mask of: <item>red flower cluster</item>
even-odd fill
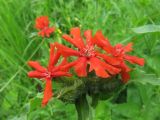
[[[104,37],[101,31],[97,31],[95,35],[94,42],[96,44],[104,50],[106,51],[106,54],[108,54],[114,58],[119,61],[119,63],[116,67],[121,69],[121,70],[120,74],[123,82],[126,83],[130,78],[129,72],[131,69],[126,65],[125,61],[127,61],[131,63],[132,64],[137,64],[141,66],[145,65],[144,64],[144,60],[143,58],[139,58],[135,56],[128,55],[127,53],[131,51],[132,51],[132,45],[134,44],[130,43],[129,44],[125,46],[121,44],[118,44],[114,46],[111,45],[108,39]],[[104,57],[102,57],[105,59],[108,59]]]
[[[80,30],[79,28],[72,28],[70,33],[73,37],[66,35],[61,36],[67,41],[74,45],[74,46],[78,48],[78,50],[74,50],[58,43],[55,43],[55,44],[58,49],[62,54],[62,55],[66,57],[72,56],[76,56],[79,58],[76,60],[76,64],[74,66],[76,72],[78,76],[83,77],[87,76],[87,66],[89,63],[89,72],[92,72],[90,71],[95,70],[97,76],[104,78],[110,77],[110,75],[114,75],[119,73],[120,71],[120,69],[113,66],[114,65],[118,65],[119,62],[114,59],[111,57],[103,54],[106,58],[108,58],[105,62],[101,60],[101,56],[102,54],[97,51],[95,49],[95,44],[93,43],[93,39],[91,30],[88,30],[84,32],[84,35],[86,39],[86,44],[85,44],[81,35]]]
[[[46,82],[46,86],[44,92],[44,97],[42,103],[43,106],[46,105],[51,98],[52,96],[52,78],[63,76],[71,76],[70,72],[69,74],[68,72],[69,68],[71,68],[74,64],[74,62],[69,63],[65,60],[67,59],[65,57],[62,62],[57,66],[54,65],[58,62],[59,57],[60,59],[60,54],[57,50],[55,53],[55,46],[52,44],[50,44],[50,56],[49,63],[47,68],[42,67],[39,63],[40,62],[34,61],[29,61],[28,64],[30,66],[36,70],[28,72],[28,76],[31,78],[33,78],[44,79]]]
[[[133,64],[137,64],[141,66],[145,65],[144,64],[144,60],[143,58],[139,58],[135,56],[131,56],[126,54],[128,52],[132,51],[132,43],[127,44],[129,45],[124,46],[118,43],[115,47],[110,44],[108,39],[104,37],[101,31],[97,31],[94,37],[93,38],[91,30],[87,30],[84,32],[84,36],[86,41],[85,44],[82,35],[81,37],[80,29],[78,28],[72,28],[70,32],[72,36],[72,37],[65,35],[61,36],[67,41],[74,45],[74,46],[78,48],[78,50],[74,50],[58,43],[54,43],[63,56],[67,57],[72,56],[77,56],[76,65],[75,63],[74,68],[76,72],[79,77],[83,77],[87,76],[87,66],[89,63],[89,73],[93,70],[95,70],[97,76],[104,78],[107,78],[113,75],[120,74],[123,82],[126,83],[130,78],[129,73],[128,73],[131,69],[126,65],[125,61],[127,61]],[[95,49],[95,44],[101,48],[107,52],[105,53],[101,53]]]
[[[95,71],[95,73],[98,77],[105,78],[111,77],[117,75],[121,75],[122,82],[126,83],[130,78],[129,72],[132,70],[127,66],[126,61],[127,61],[132,64],[137,64],[141,66],[145,65],[144,64],[144,60],[143,58],[139,58],[135,56],[128,55],[129,52],[132,51],[132,43],[129,43],[129,44],[125,46],[121,44],[118,44],[114,46],[112,46],[107,38],[105,38],[101,31],[97,31],[95,35],[93,36],[91,30],[85,30],[83,36],[81,35],[80,28],[72,28],[70,31],[71,36],[65,34],[61,37],[64,39],[68,42],[72,44],[72,45],[77,48],[73,49],[58,43],[50,44],[50,56],[49,63],[47,68],[42,67],[39,63],[39,62],[34,61],[30,61],[28,62],[29,66],[30,66],[35,69],[35,70],[28,73],[28,76],[32,78],[44,79],[46,82],[46,86],[44,92],[44,97],[42,103],[42,105],[46,105],[51,98],[52,96],[52,79],[56,77],[65,76],[71,77],[70,76],[69,69],[73,66],[76,73],[79,77],[86,77],[88,73],[88,72]],[[43,16],[36,19],[36,28],[41,31],[38,34],[45,38],[45,36],[49,37],[50,35],[54,30],[54,27],[50,28],[49,25],[49,21],[47,16]],[[70,63],[68,63],[66,59],[71,56],[75,56],[76,60]],[[57,66],[54,65],[58,62],[58,60],[62,54],[63,58],[62,63]],[[99,48],[101,48],[101,52],[100,50]],[[102,52],[102,50],[104,51],[106,52]]]
[[[53,27],[49,27],[49,21],[48,16],[41,16],[37,18],[36,19],[35,24],[35,28],[38,30],[40,30],[38,33],[39,36],[46,37],[50,37],[50,34],[54,32],[55,28]]]

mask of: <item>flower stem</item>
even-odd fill
[[[90,120],[90,117],[89,112],[90,114],[89,110],[89,106],[88,102],[86,98],[86,94],[81,94],[83,95],[79,96],[80,97],[76,99],[75,104],[78,115],[78,120]]]

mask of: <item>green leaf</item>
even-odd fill
[[[106,101],[99,101],[97,107],[96,105],[95,114],[95,118],[94,116],[95,120],[111,120],[111,109],[109,105],[110,103]]]
[[[127,119],[132,120],[137,116],[138,116],[139,112],[139,106],[135,104],[131,103],[125,103],[121,104],[113,105],[112,108],[113,120],[118,120],[122,118],[125,118],[125,120]]]
[[[27,120],[27,115],[25,114],[21,114],[20,116],[16,116],[10,119],[11,120]]]
[[[136,77],[132,79],[132,83],[133,82],[144,84],[150,84],[156,86],[160,86],[160,78],[156,78],[158,77],[154,74],[147,74],[143,71],[136,71],[136,69],[133,73]]]
[[[30,112],[34,111],[36,109],[41,107],[41,104],[42,98],[41,98],[37,96],[36,97],[30,100]]]
[[[63,80],[63,85],[60,87],[63,87],[59,90],[57,91],[59,92],[55,93],[55,97],[63,101],[63,102],[70,103],[74,103],[75,101],[78,97],[79,95],[80,97],[82,93],[83,94],[85,90],[84,85],[82,80],[78,79],[76,79],[72,81],[73,80],[68,80],[67,82],[67,79],[66,78],[62,78],[61,81],[62,82]],[[70,83],[66,83],[68,82],[72,82]]]
[[[128,84],[127,91],[127,102],[135,104],[139,106],[141,105],[141,101],[140,94],[138,90],[136,85],[134,84],[130,84],[129,86]]]
[[[160,32],[160,25],[143,25],[145,26],[135,27],[137,28],[132,28],[132,30],[133,32],[141,34],[141,33],[145,33],[156,32]]]

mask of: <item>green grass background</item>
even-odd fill
[[[112,44],[121,43],[125,44],[132,41],[134,44],[134,53],[141,57],[145,57],[146,61],[145,67],[142,68],[136,67],[136,69],[141,69],[141,71],[145,72],[146,76],[137,80],[140,81],[127,85],[127,100],[125,103],[117,104],[112,103],[109,101],[101,101],[93,112],[94,116],[94,120],[160,120],[160,80],[158,79],[160,76],[160,0],[0,0],[0,120],[51,120],[49,119],[58,120],[73,120],[77,119],[75,108],[73,104],[66,104],[56,99],[52,100],[47,107],[41,108],[40,104],[41,100],[41,93],[37,90],[37,86],[43,86],[42,82],[36,79],[29,79],[27,76],[27,72],[31,69],[26,65],[26,61],[31,60],[38,60],[45,64],[47,60],[49,48],[42,42],[42,38],[37,37],[37,33],[34,27],[34,21],[37,16],[44,15],[48,15],[53,24],[64,33],[68,33],[71,27],[79,26],[83,29],[81,30],[92,29],[94,33],[96,30],[101,29],[105,35],[109,38]],[[55,35],[50,39],[45,41],[46,43],[53,42],[57,42],[64,43],[60,37],[60,32],[56,31]]]

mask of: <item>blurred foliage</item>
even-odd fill
[[[89,107],[92,111],[92,118],[95,120],[160,120],[160,78],[160,34],[159,29],[160,23],[159,18],[160,14],[159,7],[160,9],[160,4],[159,0],[0,0],[0,120],[48,120],[52,119],[57,120],[73,120],[77,119],[77,113],[74,105],[66,102],[65,103],[55,97],[49,103],[45,108],[41,107],[42,94],[44,83],[36,79],[29,79],[26,74],[29,69],[26,63],[29,59],[38,60],[45,65],[48,57],[48,43],[56,41],[68,45],[70,45],[60,38],[61,33],[68,33],[71,27],[78,26],[83,29],[92,29],[94,33],[97,29],[102,29],[103,33],[109,38],[112,44],[115,44],[119,42],[125,44],[129,42],[134,42],[134,50],[133,54],[135,54],[146,59],[146,65],[142,68],[136,66],[131,74],[131,81],[122,87],[112,96],[107,96],[110,91],[106,90],[106,95],[108,99],[101,100],[94,104],[91,99],[97,96],[87,96],[90,106]],[[57,29],[56,33],[53,35],[51,39],[42,41],[41,37],[37,37],[36,29],[34,29],[34,19],[40,15],[48,15],[53,25],[55,25]],[[69,92],[75,92],[75,95],[80,94],[74,91],[75,84],[67,84],[71,87],[69,90],[65,88],[61,89],[61,84],[54,82],[53,84],[55,93],[58,97],[60,91],[65,94]],[[91,84],[94,89],[90,88],[94,92],[96,91],[93,83]],[[96,104],[95,110],[91,107]],[[98,83],[101,85],[104,83]]]

